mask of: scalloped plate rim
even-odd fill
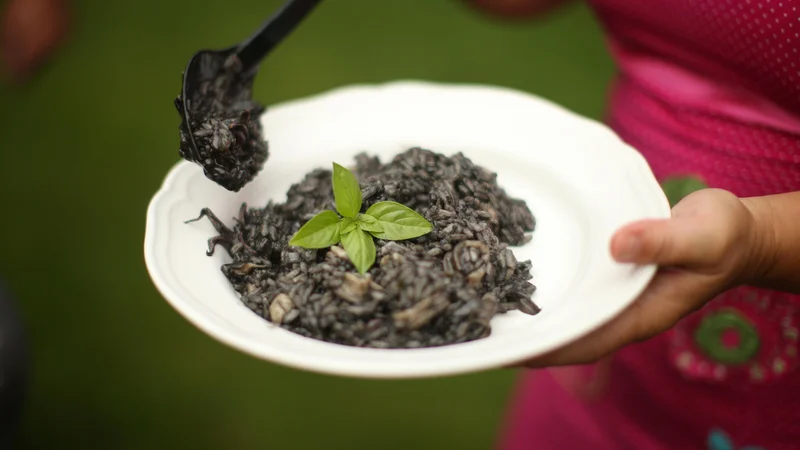
[[[160,266],[154,245],[158,236],[154,233],[157,213],[166,205],[174,204],[181,199],[176,193],[176,184],[184,177],[199,173],[196,164],[178,160],[170,169],[148,205],[144,245],[145,261],[147,269],[156,288],[173,309],[199,329],[215,339],[233,348],[255,357],[298,369],[333,375],[363,378],[415,378],[458,375],[506,366],[531,356],[520,353],[515,357],[505,356],[500,358],[488,356],[481,361],[465,362],[454,361],[447,367],[380,370],[367,363],[361,369],[349,367],[335,367],[323,362],[303,359],[273,352],[267,352],[242,341],[239,336],[231,336],[227,331],[195,309],[187,308],[180,295],[156,268]],[[644,158],[603,124],[579,115],[549,100],[509,88],[471,83],[443,83],[401,80],[378,84],[355,84],[334,88],[318,94],[271,106],[268,111],[280,110],[288,106],[299,106],[323,99],[355,92],[390,90],[398,88],[455,89],[491,91],[519,96],[537,102],[542,106],[567,115],[570,119],[604,133],[615,140],[615,146],[624,157],[631,175],[640,179],[642,186],[647,186],[648,196],[652,200],[659,198],[662,203],[654,206],[660,217],[669,217],[670,209],[666,199]],[[656,266],[638,267],[641,279],[648,280],[631,291],[631,298],[615,310],[609,310],[607,315],[596,322],[593,327],[586,327],[568,339],[542,346],[535,354],[541,354],[579,338],[602,326],[618,314],[639,295],[656,272]],[[354,351],[365,354],[398,350],[360,349],[350,348]],[[399,350],[413,352],[440,351],[441,347],[434,349]],[[341,348],[335,344],[323,343]]]

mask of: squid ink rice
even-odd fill
[[[262,208],[250,208],[244,203],[232,228],[225,225],[206,207],[195,221],[207,216],[219,234],[208,241],[208,256],[220,244],[234,260],[220,268],[248,308],[270,322],[302,336],[344,345],[381,348],[411,348],[441,346],[484,338],[491,333],[491,318],[514,309],[533,316],[541,310],[530,299],[536,288],[531,282],[530,261],[518,262],[509,247],[528,243],[537,222],[523,200],[511,198],[498,186],[496,174],[478,166],[460,153],[449,157],[420,148],[411,148],[384,165],[378,158],[359,153],[353,169],[363,193],[362,212],[378,201],[396,201],[413,209],[433,224],[433,231],[421,237],[403,241],[376,240],[377,261],[364,276],[359,275],[340,245],[318,250],[288,246],[288,242],[304,223],[321,211],[335,209],[330,170],[318,169],[308,173],[302,181],[291,186],[283,203],[271,202]]]

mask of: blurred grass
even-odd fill
[[[181,72],[190,54],[201,47],[224,47],[242,39],[279,5],[281,0],[145,0],[122,2],[87,0],[76,2],[76,29],[69,43],[30,86],[0,89],[0,131],[4,160],[0,189],[0,271],[21,301],[34,346],[34,379],[21,442],[23,449],[132,449],[161,448],[204,449],[488,449],[494,441],[514,379],[513,372],[502,371],[436,380],[395,382],[340,379],[290,370],[244,356],[205,336],[170,309],[153,288],[143,264],[142,247],[146,204],[177,157],[177,115],[171,102],[178,91]],[[309,95],[346,84],[408,79],[499,84],[536,93],[590,117],[600,118],[612,69],[598,26],[584,5],[570,7],[542,22],[509,25],[480,16],[454,0],[341,0],[324,3],[265,63],[257,81],[256,96],[267,104]]]

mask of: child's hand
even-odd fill
[[[605,326],[567,346],[525,363],[526,367],[537,367],[591,363],[628,344],[647,339],[667,330],[684,317],[702,306],[721,292],[752,279],[760,273],[767,262],[764,250],[766,237],[758,233],[753,213],[746,202],[725,191],[713,189],[704,189],[687,196],[672,209],[672,219],[643,221],[631,224],[618,231],[611,241],[612,255],[617,261],[644,264],[658,264],[661,269],[644,293],[623,313]]]

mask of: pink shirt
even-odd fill
[[[609,35],[609,44],[620,70],[612,91],[608,122],[622,137],[645,155],[659,180],[691,174],[710,186],[725,189],[741,196],[758,196],[800,190],[800,0],[589,0]],[[800,361],[798,357],[800,297],[751,288],[741,288],[727,292],[662,336],[627,348],[598,365],[527,372],[520,381],[499,445],[503,450],[554,449],[649,449],[776,450],[800,448]]]

